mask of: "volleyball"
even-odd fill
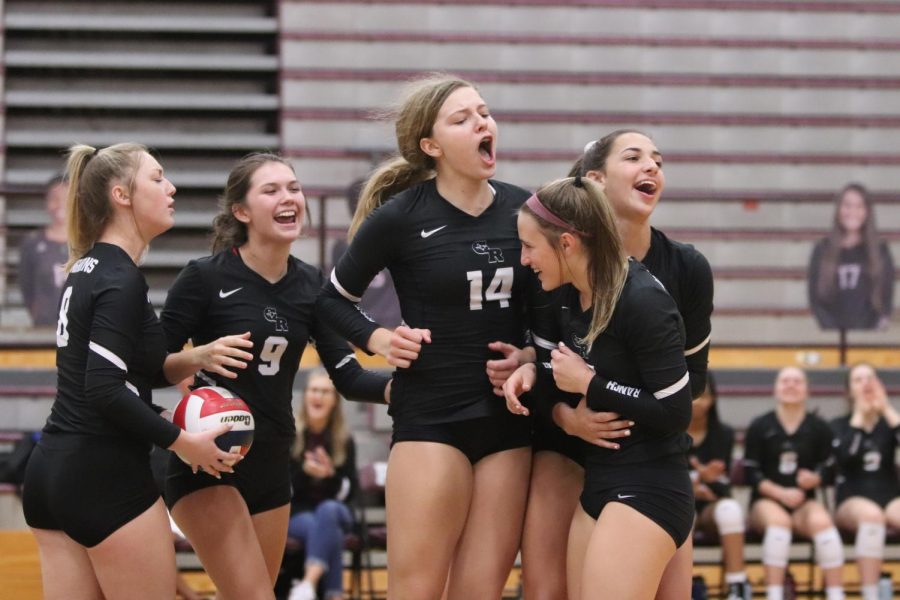
[[[232,429],[216,437],[216,446],[226,451],[246,455],[252,443],[254,434],[254,420],[249,408],[243,400],[222,387],[207,386],[192,390],[180,400],[174,411],[173,422],[187,432],[202,432],[224,424],[232,425]]]

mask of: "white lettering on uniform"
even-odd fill
[[[75,262],[71,270],[71,273],[76,273],[80,272],[91,273],[96,266],[100,262],[97,258],[85,257]]]
[[[640,389],[628,386],[624,386],[613,381],[609,381],[606,386],[606,389],[617,393],[635,398],[639,397]]]

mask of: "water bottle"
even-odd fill
[[[879,600],[893,600],[893,588],[891,574],[887,572],[882,572],[878,582],[878,596]]]

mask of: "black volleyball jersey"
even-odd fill
[[[500,357],[489,350],[488,343],[499,340],[522,347],[526,334],[527,290],[536,288],[532,271],[520,264],[520,243],[517,231],[517,211],[530,193],[502,182],[489,182],[495,192],[493,203],[478,216],[468,215],[440,196],[433,179],[410,188],[387,201],[367,218],[331,275],[317,306],[321,315],[352,342],[365,349],[369,338],[379,325],[367,319],[356,307],[369,282],[384,266],[389,269],[399,297],[403,321],[410,327],[430,329],[432,342],[425,345],[411,367],[394,371],[389,414],[410,424],[451,422],[491,415],[506,409],[503,399],[493,394],[486,372],[486,360]]]
[[[693,399],[705,391],[710,343],[714,288],[711,268],[705,256],[691,245],[671,240],[661,231],[651,227],[651,245],[646,255],[641,261],[662,284],[673,298],[683,319],[685,331],[685,355],[688,367]]]
[[[594,465],[635,463],[673,454],[684,454],[691,444],[686,431],[691,419],[691,393],[684,353],[684,328],[675,303],[659,281],[639,262],[629,259],[627,279],[608,326],[597,338],[589,350],[583,340],[590,326],[591,310],[581,311],[578,290],[569,284],[557,289],[553,295],[564,343],[583,357],[596,373],[588,387],[587,406],[596,411],[612,411],[635,422],[629,437],[619,439],[620,450],[612,450],[584,443],[587,469]],[[576,394],[564,394],[555,388],[549,362],[539,362],[538,368],[539,383],[534,392],[540,398],[564,398],[574,407],[581,398]]]
[[[725,465],[725,470],[722,475],[713,482],[703,481],[719,499],[730,496],[731,481],[730,476],[735,437],[733,428],[721,422],[709,422],[708,430],[702,442],[696,445],[692,445],[688,452],[689,458],[695,458],[704,465],[716,460],[722,461]]]
[[[831,429],[823,419],[812,413],[807,413],[800,425],[794,433],[789,434],[784,428],[773,410],[753,420],[746,433],[744,463],[747,482],[753,489],[753,500],[759,499],[758,486],[761,481],[767,479],[783,487],[797,487],[796,476],[800,468],[816,472],[827,482],[830,476],[832,437]],[[815,497],[815,490],[806,490],[807,497],[811,499]]]
[[[383,393],[388,377],[364,370],[359,364],[351,347],[332,330],[316,318],[314,312],[315,299],[325,280],[319,270],[292,256],[288,260],[287,272],[277,283],[271,283],[244,264],[236,247],[190,262],[182,271],[169,291],[161,317],[169,352],[179,352],[189,338],[195,346],[208,343],[222,336],[251,332],[253,358],[244,369],[235,369],[236,380],[200,370],[194,385],[215,385],[229,389],[245,401],[255,417],[255,439],[292,438],[295,430],[291,404],[293,384],[302,354],[309,341],[313,342],[337,389],[345,396],[373,401],[383,401]]]
[[[834,435],[834,450],[837,472],[836,483],[838,494],[842,495],[849,490],[861,495],[886,493],[896,495],[900,494],[900,488],[895,463],[895,455],[900,439],[900,427],[891,428],[883,418],[879,418],[871,432],[850,425],[850,415],[833,420],[831,424]]]
[[[57,328],[57,395],[44,429],[48,433],[58,432],[107,436],[118,436],[166,447],[171,445],[179,435],[179,428],[158,415],[161,409],[151,404],[152,383],[159,377],[166,354],[163,330],[149,301],[146,281],[128,254],[115,244],[98,243],[74,264],[63,286]]]

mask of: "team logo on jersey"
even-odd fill
[[[276,309],[272,307],[266,307],[264,310],[264,316],[265,320],[274,323],[276,332],[288,332],[288,327],[287,320],[279,316]]]
[[[476,254],[488,256],[488,260],[490,264],[500,263],[504,262],[504,259],[502,249],[498,248],[492,248],[488,246],[487,241],[483,240],[481,241],[477,241],[472,244],[472,249]]]
[[[571,338],[573,344],[575,349],[582,358],[587,359],[588,357],[588,345],[586,339],[577,336],[573,334]]]

